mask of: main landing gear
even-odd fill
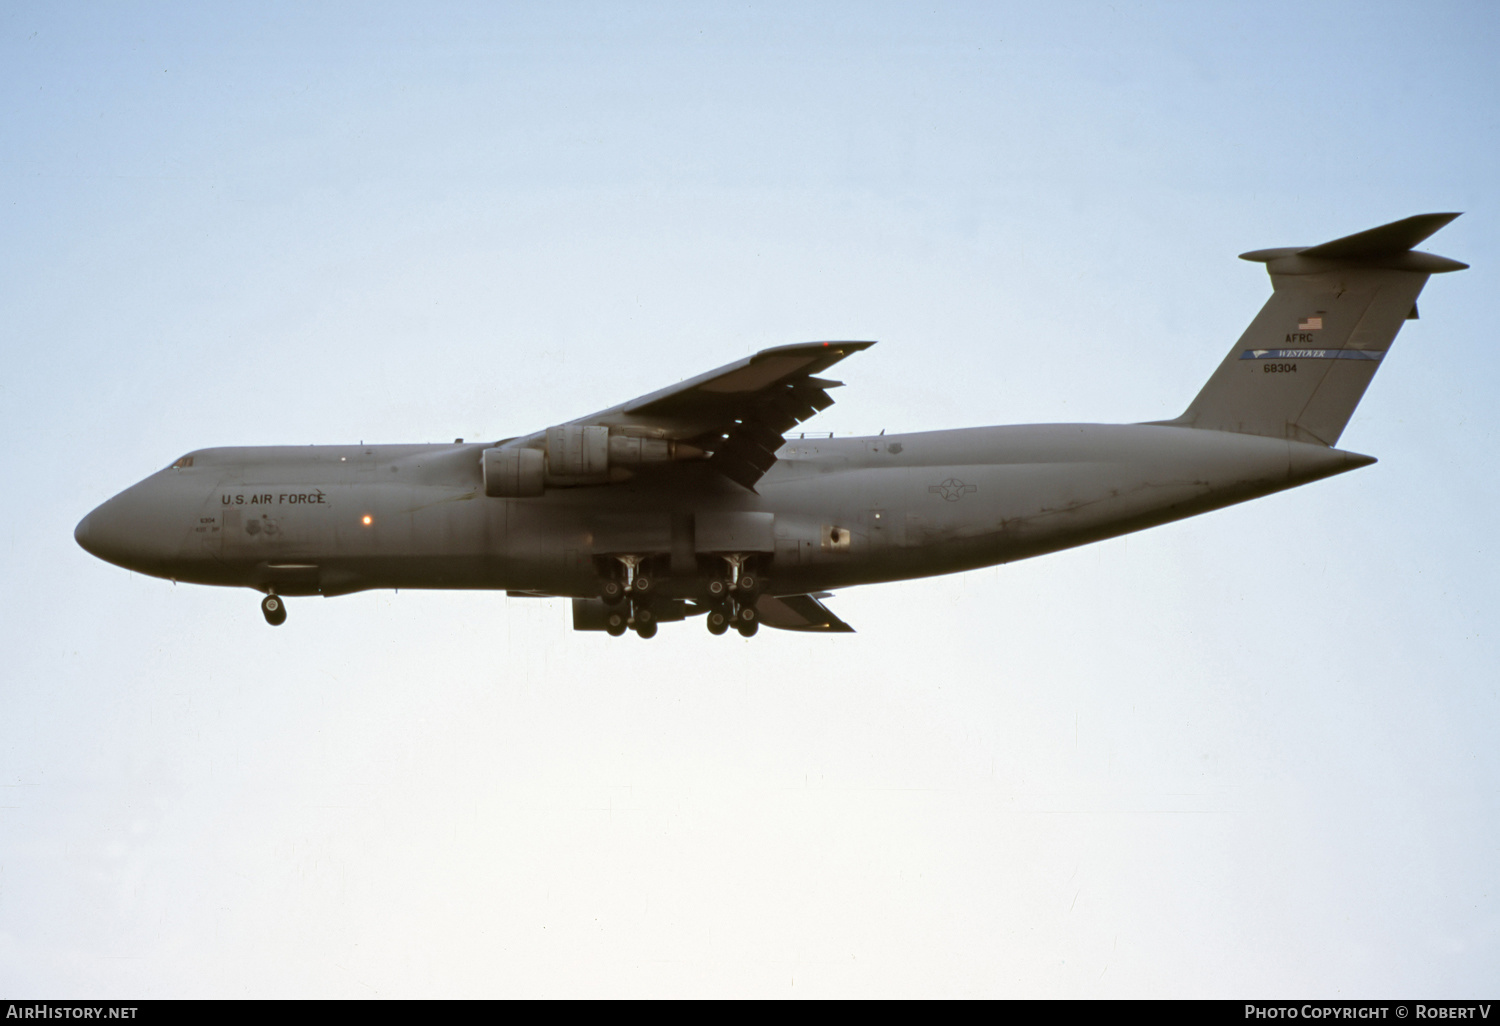
[[[763,586],[763,579],[752,567],[751,556],[744,554],[729,554],[722,557],[726,565],[725,575],[712,577],[706,585],[710,604],[706,619],[708,630],[715,636],[725,634],[732,626],[744,637],[751,637],[758,631],[759,620],[756,602]]]
[[[710,633],[717,636],[725,634],[732,627],[745,637],[750,637],[757,633],[759,626],[758,610],[752,605],[743,605],[732,599],[724,603],[710,606],[706,618],[706,624]]]
[[[730,628],[734,628],[742,636],[747,638],[755,635],[759,628],[759,614],[752,598],[732,596],[710,605],[706,617],[706,625],[710,633],[717,636],[727,633]]]
[[[689,582],[679,579],[667,580],[665,556],[618,554],[599,558],[599,596],[606,608],[604,629],[616,638],[632,630],[643,638],[655,637],[658,627],[655,604],[658,591],[668,595],[667,602],[681,604],[684,597],[706,612],[705,621],[710,633],[721,636],[733,628],[746,638],[759,632],[759,614],[756,603],[765,586],[761,557],[752,553],[725,553],[700,556],[698,584],[685,594],[684,588]],[[674,620],[683,618],[676,606],[661,610]]]
[[[284,599],[274,593],[270,593],[261,601],[261,608],[267,622],[272,626],[279,626],[285,622],[287,615]]]
[[[632,628],[641,638],[650,638],[656,635],[658,627],[651,610],[648,606],[633,601],[629,607],[623,606],[610,609],[605,620],[605,631],[616,638],[623,635]]]
[[[642,557],[631,555],[616,556],[621,568],[619,576],[607,577],[600,582],[600,597],[610,610],[606,618],[606,631],[612,636],[621,636],[632,628],[642,639],[656,636],[658,627],[651,609],[651,603],[656,591],[656,580],[644,567]]]

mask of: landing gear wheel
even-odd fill
[[[626,632],[628,625],[627,618],[623,612],[612,612],[607,616],[605,630],[612,636],[617,637],[621,636]]]
[[[284,600],[279,596],[273,594],[265,597],[261,603],[262,611],[269,625],[278,626],[285,622],[287,615]]]
[[[635,629],[639,636],[646,639],[654,637],[657,632],[657,624],[653,621],[648,620],[642,623],[638,623]]]
[[[759,625],[756,621],[745,621],[741,620],[735,627],[741,635],[746,638],[752,637],[757,633]]]
[[[717,636],[722,635],[729,629],[730,623],[729,617],[723,610],[715,609],[707,613],[706,618],[707,627],[710,633]]]
[[[654,580],[643,574],[638,574],[635,578],[633,584],[633,590],[636,595],[643,596],[649,593],[654,585]]]
[[[707,591],[710,596],[716,599],[722,598],[726,593],[728,589],[727,583],[721,579],[716,578],[709,581],[707,585]]]
[[[737,590],[739,594],[747,599],[753,598],[758,592],[761,583],[758,577],[748,572],[742,572],[737,585]]]
[[[625,595],[623,584],[616,580],[604,580],[600,586],[600,595],[603,602],[608,606],[614,606],[621,602]]]
[[[758,611],[752,606],[742,606],[738,613],[737,619],[740,624],[755,624],[758,620]]]

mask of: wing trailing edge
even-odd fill
[[[828,592],[787,596],[761,595],[756,607],[763,625],[779,629],[802,632],[837,633],[854,633],[854,629],[831,612],[818,599],[829,597]]]

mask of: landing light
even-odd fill
[[[364,515],[362,518],[362,523],[366,526],[370,526],[373,522],[372,516],[368,515]]]

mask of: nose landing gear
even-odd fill
[[[271,592],[261,601],[261,608],[267,623],[273,626],[279,626],[285,622],[287,614],[283,598]]]

